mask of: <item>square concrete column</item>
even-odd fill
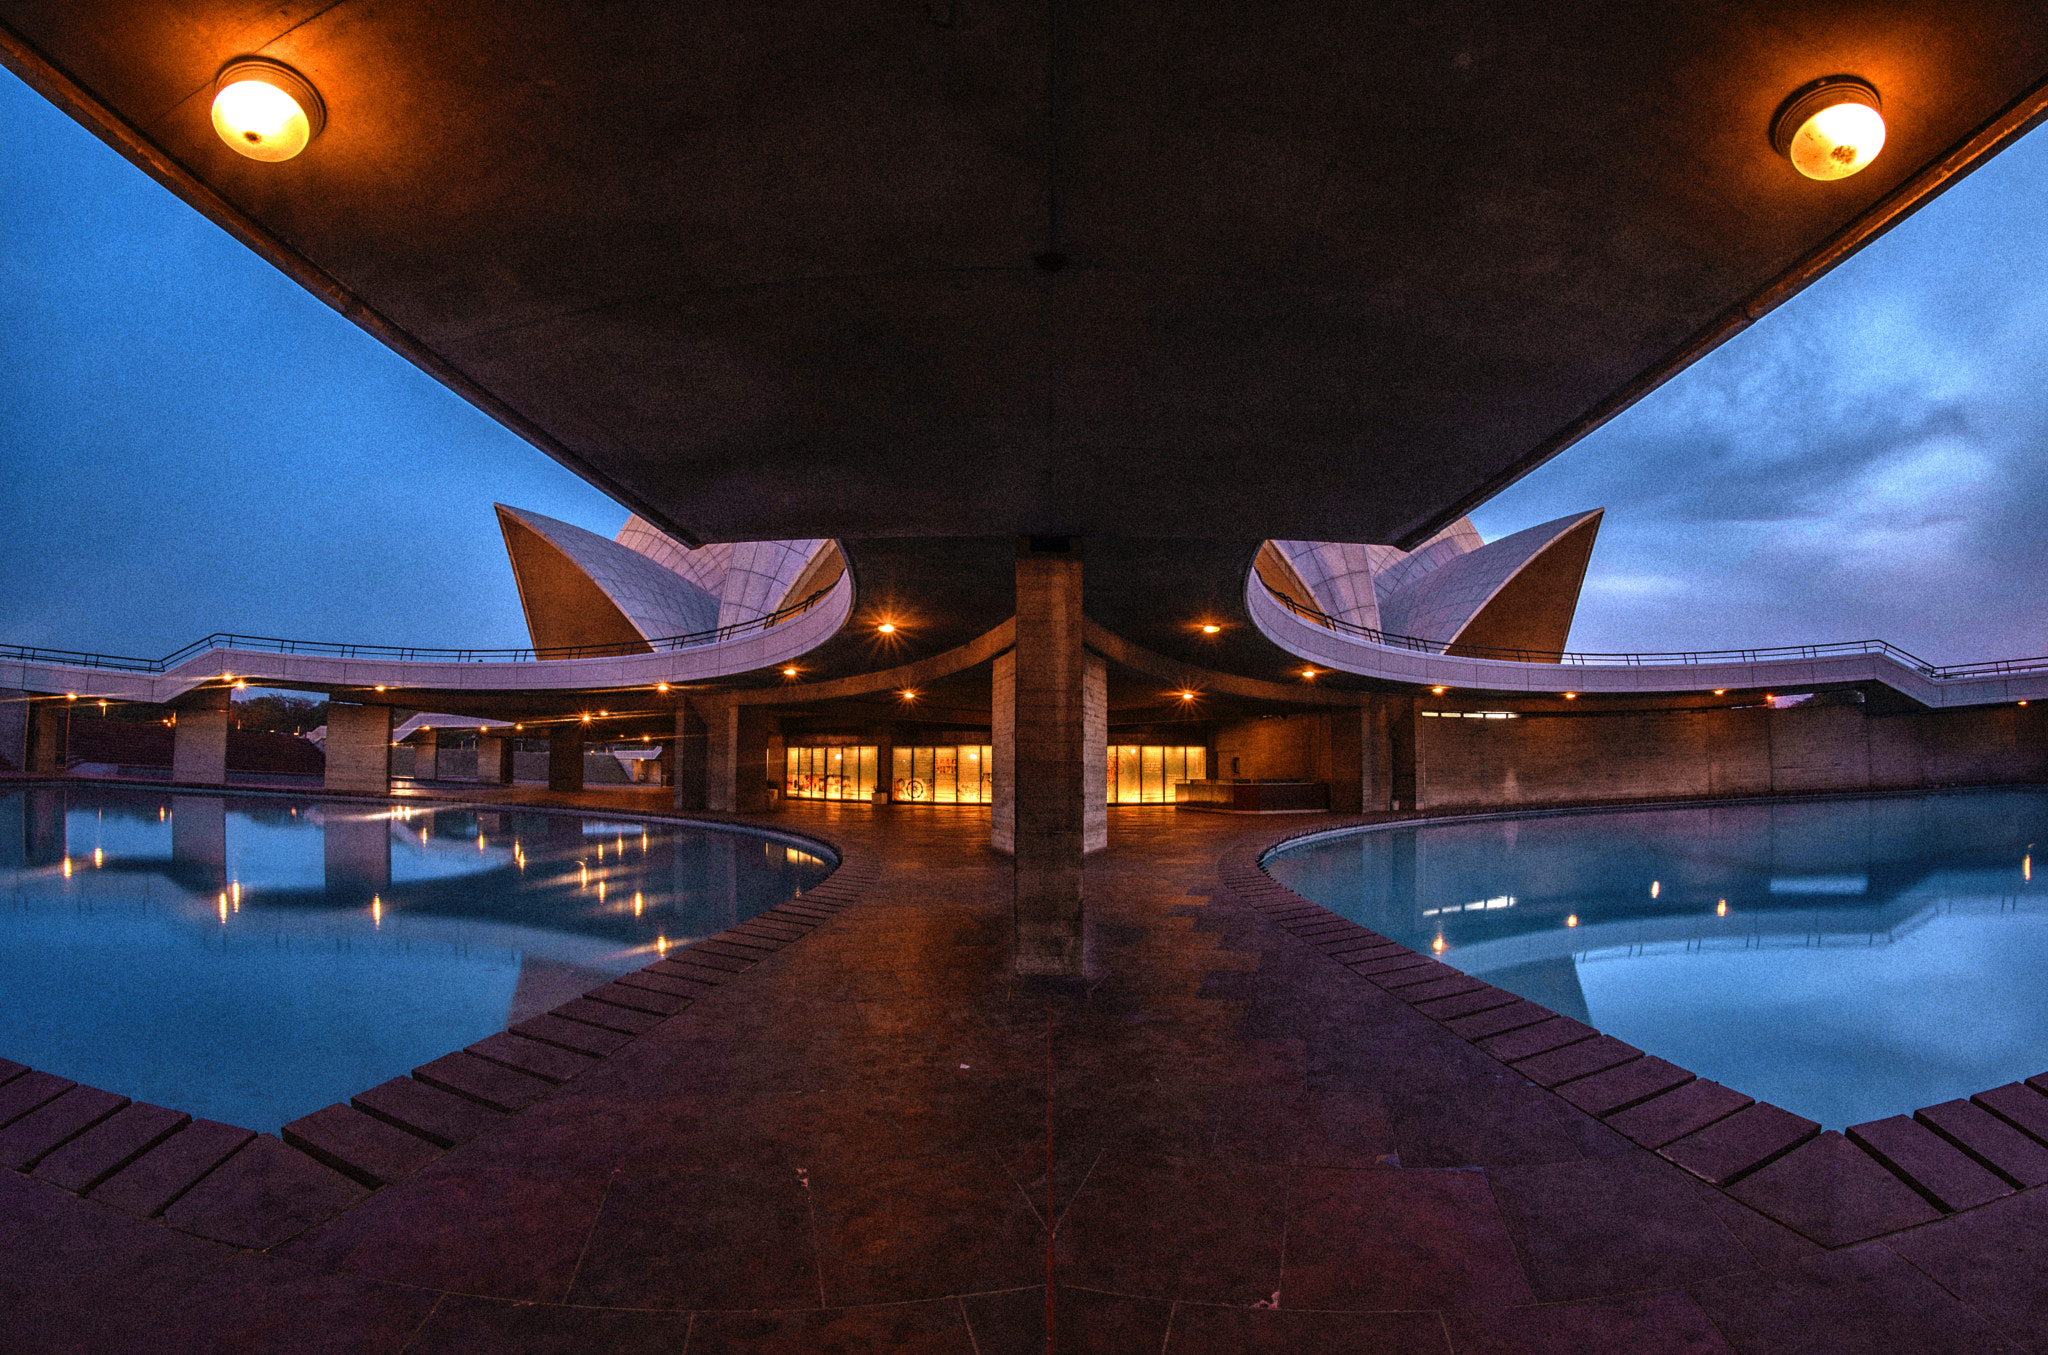
[[[659,744],[659,752],[653,779],[658,784],[673,787],[675,783],[676,765],[676,740],[666,739]]]
[[[384,795],[390,792],[392,713],[390,707],[331,703],[328,714],[324,785],[327,790]]]
[[[478,736],[476,781],[480,784],[507,785],[513,782],[514,739],[500,734],[481,731]]]
[[[1084,853],[1106,846],[1106,668],[1082,649],[1082,567],[1078,541],[1020,541],[1017,565],[1017,637],[1015,649],[994,663],[992,725],[996,785],[991,828],[992,845],[1013,855],[1016,970],[1026,974],[1081,975]]]
[[[548,789],[555,791],[581,791],[584,787],[584,755],[585,751],[584,728],[580,723],[549,725]]]
[[[36,699],[29,709],[27,737],[27,770],[32,773],[61,774],[67,767],[69,703],[59,699]]]
[[[675,715],[675,739],[671,746],[673,806],[681,810],[704,810],[707,806],[708,728],[701,709],[686,704],[678,706]]]
[[[172,781],[179,784],[225,786],[231,691],[223,688],[193,693],[179,703],[174,730]]]
[[[439,760],[441,731],[429,728],[421,731],[411,740],[414,751],[412,780],[427,781],[438,780],[440,773]]]
[[[24,690],[0,688],[0,770],[24,771],[28,769],[30,711],[34,702],[31,694]]]
[[[705,808],[718,812],[759,813],[767,809],[767,755],[775,734],[772,718],[762,707],[730,703],[690,703],[701,712],[706,729]]]

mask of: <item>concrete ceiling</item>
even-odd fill
[[[48,96],[361,324],[629,506],[691,539],[1072,535],[1411,542],[1546,458],[1793,291],[2029,125],[2043,105],[2048,33],[2037,6],[2017,3],[1303,4],[796,0],[769,6],[533,0],[0,0],[0,55]],[[1882,92],[1891,140],[1872,170],[1833,185],[1802,180],[1766,141],[1772,110],[1799,84],[1834,72],[1862,75]],[[207,114],[213,76],[227,58],[261,51],[310,76],[329,107],[327,131],[297,161],[269,166],[238,157],[213,137]]]

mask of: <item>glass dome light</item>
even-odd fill
[[[1882,150],[1887,135],[1878,92],[1867,82],[1852,76],[1830,76],[1800,88],[1782,105],[1772,123],[1772,144],[1805,177],[1823,182],[1849,177],[1867,167]]]
[[[218,76],[210,115],[216,131],[227,145],[243,156],[263,162],[281,162],[297,156],[322,130],[325,120],[324,104],[311,84],[291,68],[268,58],[250,56],[229,61]]]

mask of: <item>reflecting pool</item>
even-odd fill
[[[834,866],[794,839],[589,814],[438,804],[432,806],[59,786],[0,794],[0,1056],[110,1091],[262,1131],[278,1126],[437,1058],[785,901],[824,878]]]
[[[2048,881],[2034,881],[2037,848],[2048,871],[2048,792],[2016,789],[1712,807],[1533,815],[1331,835],[1274,853],[1264,866],[1277,881],[1344,916],[1707,1077],[1836,1129],[1938,1103],[2048,1070]]]

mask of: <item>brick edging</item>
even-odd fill
[[[1274,836],[1262,833],[1229,846],[1218,861],[1218,877],[1234,898],[1290,934],[1532,1082],[1745,1205],[1829,1248],[1847,1246],[1930,1222],[2048,1183],[2048,1073],[1957,1100],[1837,1132],[1694,1074],[1357,924],[1277,883],[1258,863],[1281,844],[1320,833],[1470,815],[1374,815]]]
[[[881,873],[879,862],[819,834],[773,827],[737,816],[632,811],[631,817],[657,822],[764,831],[816,845],[838,859],[838,865],[813,889],[534,1017],[282,1127],[277,1137],[138,1102],[0,1058],[0,1164],[78,1196],[206,1239],[263,1251],[328,1220],[539,1100],[857,903]],[[580,807],[528,803],[519,807],[557,813],[589,813]]]

